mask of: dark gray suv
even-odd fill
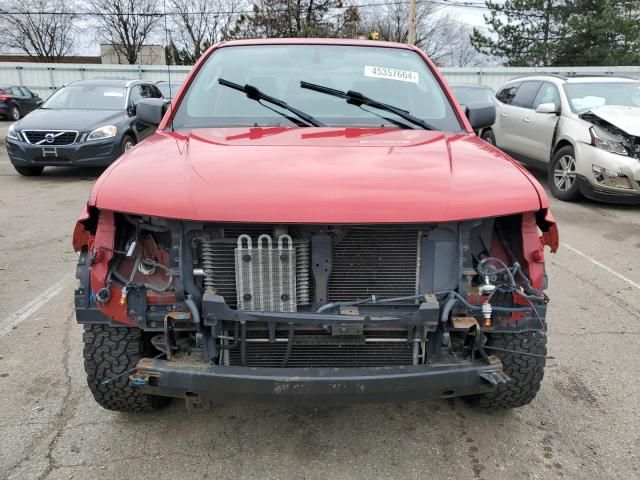
[[[37,110],[10,126],[7,134],[6,145],[10,160],[17,172],[28,177],[41,174],[45,166],[86,166],[97,167],[109,165],[122,154],[154,131],[155,127],[139,120],[136,114],[136,103],[143,98],[162,98],[159,89],[151,82],[131,80],[96,80],[75,81],[55,92]]]

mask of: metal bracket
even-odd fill
[[[484,372],[480,374],[481,378],[486,381],[490,384],[496,386],[500,384],[504,384],[508,383],[511,379],[507,374],[502,371],[493,371],[491,372]]]
[[[312,271],[314,279],[315,289],[315,294],[313,308],[314,311],[328,301],[328,292],[329,278],[332,270],[333,258],[333,245],[332,236],[325,234],[312,235],[311,243],[312,249],[311,253],[312,267]]]

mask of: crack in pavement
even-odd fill
[[[71,378],[69,374],[68,362],[70,353],[70,336],[72,328],[74,324],[72,321],[74,315],[73,311],[66,317],[65,322],[68,326],[63,339],[63,366],[65,378],[65,383],[66,391],[62,402],[60,411],[55,414],[53,419],[54,424],[60,424],[60,421],[56,422],[55,418],[62,416],[68,408],[67,404],[70,397],[71,389]],[[24,449],[27,453],[9,468],[6,478],[10,478],[26,461],[30,460],[35,449],[43,438],[47,437],[51,432],[51,428],[45,427],[52,422],[42,422],[44,430],[34,435],[30,443]],[[55,440],[59,435],[61,428],[57,425]],[[62,426],[69,420],[66,417]],[[49,443],[49,451],[53,441]],[[47,455],[49,458],[50,450]]]
[[[55,462],[52,456],[53,451],[67,424],[74,414],[76,409],[77,402],[72,401],[72,378],[70,374],[69,363],[71,346],[70,343],[70,338],[74,323],[72,322],[74,314],[70,313],[65,320],[67,327],[62,343],[63,353],[63,360],[62,358],[65,392],[63,396],[60,410],[54,416],[52,422],[43,422],[42,425],[54,424],[35,435],[32,441],[25,450],[29,452],[8,469],[8,479],[27,461],[30,460],[33,453],[41,440],[49,435],[54,431],[55,433],[47,446],[47,452],[45,456],[47,460],[48,464],[44,471],[38,477],[39,480],[46,478],[55,466]]]
[[[46,457],[48,464],[46,468],[38,478],[38,480],[42,480],[49,476],[55,466],[55,460],[53,457],[53,452],[67,425],[75,413],[77,405],[77,401],[72,401],[72,378],[70,373],[69,364],[71,346],[70,338],[72,329],[74,324],[73,320],[74,314],[72,308],[72,312],[68,317],[66,321],[67,328],[63,340],[63,347],[64,351],[63,364],[66,390],[62,402],[62,406],[60,411],[56,416],[58,420],[54,422],[55,434],[49,443],[47,450]]]

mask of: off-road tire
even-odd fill
[[[22,176],[38,176],[42,174],[44,167],[42,166],[18,166],[14,165],[14,169]]]
[[[169,403],[170,398],[144,394],[129,385],[129,375],[125,374],[106,384],[101,384],[105,380],[112,379],[136,366],[144,351],[145,347],[141,330],[134,328],[124,328],[105,325],[85,325],[83,336],[84,348],[84,364],[89,387],[97,403],[106,409],[122,412],[142,412],[156,410],[163,407]]]
[[[481,138],[486,142],[494,146],[496,146],[496,140],[494,132],[491,130],[486,130],[486,131],[482,133]]]
[[[547,337],[545,332],[536,332],[511,333],[509,334],[487,334],[488,340],[485,345],[514,351],[544,356],[542,357],[532,356],[487,349],[487,354],[497,356],[503,363],[504,371],[510,378],[510,382],[498,386],[496,390],[489,393],[464,397],[466,401],[478,407],[489,410],[497,410],[521,407],[530,403],[538,393],[544,374]]]

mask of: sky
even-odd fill
[[[464,7],[445,7],[444,10],[451,13],[451,15],[455,15],[458,16],[459,20],[470,25],[478,27],[485,27],[486,23],[483,17],[487,12],[487,10],[478,8]]]

